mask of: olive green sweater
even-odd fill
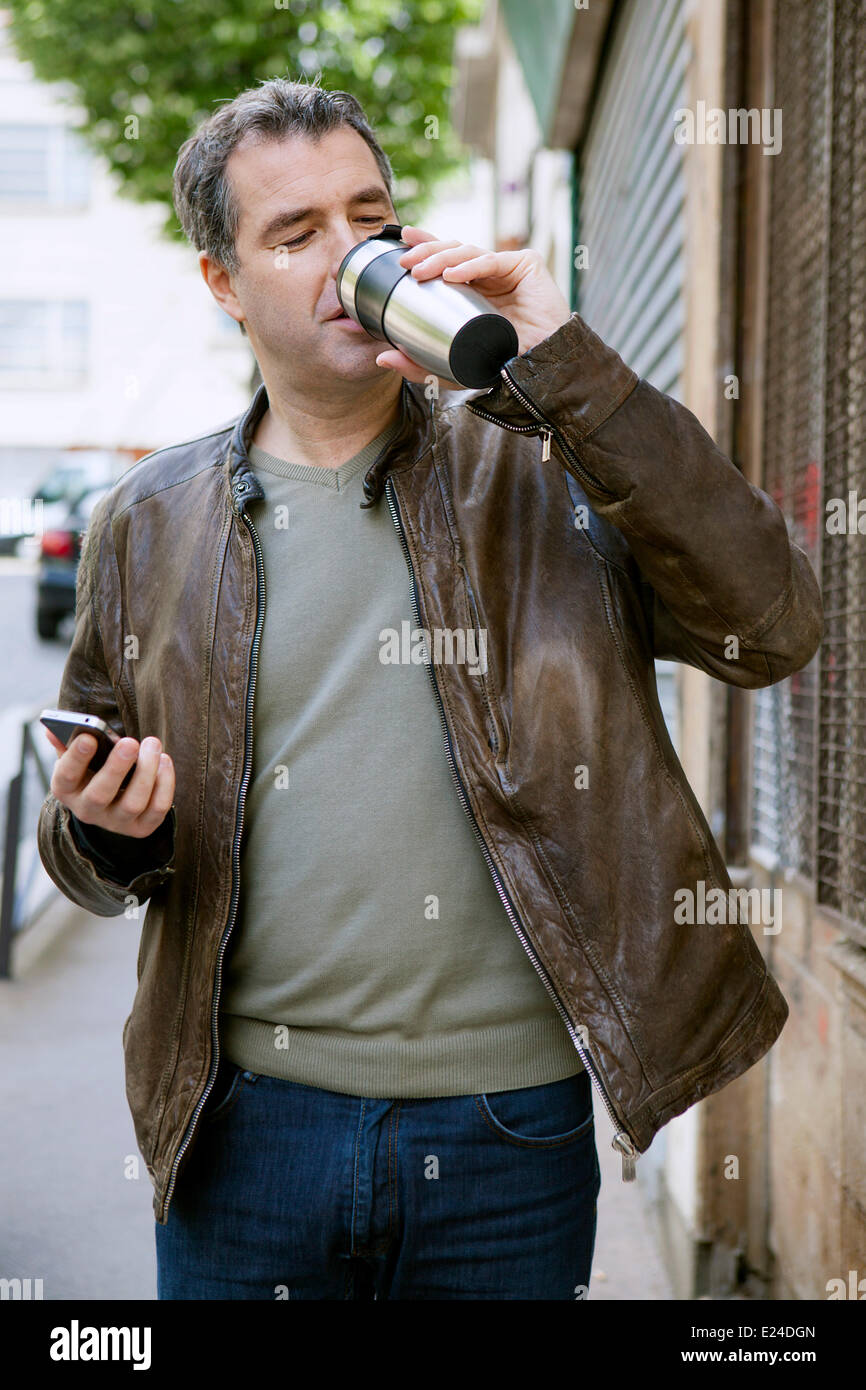
[[[396,426],[392,426],[337,470],[285,462],[252,445],[249,459],[267,494],[249,505],[263,550],[266,602],[254,699],[253,763],[245,810],[239,914],[225,963],[219,1023],[224,1055],[249,1070],[368,1098],[445,1096],[524,1087],[564,1078],[583,1068],[563,1021],[511,926],[451,776],[430,672],[423,664],[383,661],[387,629],[415,631],[408,569],[387,503],[362,510],[362,477]]]

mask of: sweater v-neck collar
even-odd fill
[[[376,437],[351,458],[335,469],[321,466],[302,464],[279,458],[269,453],[253,442],[248,447],[248,457],[254,471],[261,471],[343,492],[348,484],[362,469],[369,467],[384,445],[397,431],[401,422],[397,420],[391,423]]]

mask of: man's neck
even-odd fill
[[[387,396],[380,395],[361,401],[329,406],[326,413],[317,413],[317,406],[288,409],[269,394],[269,405],[255,429],[251,442],[273,456],[296,463],[338,469],[399,418],[402,378],[397,389]]]

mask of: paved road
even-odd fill
[[[60,629],[56,641],[43,641],[37,636],[35,621],[36,587],[36,565],[32,561],[0,555],[0,649],[5,654],[0,666],[0,711],[14,704],[41,702],[47,695],[54,704],[74,627],[73,618],[67,619]]]
[[[156,1294],[151,1184],[139,1158],[140,1177],[129,1179],[123,1171],[138,1155],[125,1094],[121,1034],[135,991],[138,923],[121,918],[100,918],[83,913],[58,898],[58,921],[68,923],[51,948],[12,982],[0,981],[0,1112],[4,1117],[0,1141],[0,1277],[42,1278],[45,1298],[152,1300]],[[622,1184],[619,1158],[611,1149],[608,1117],[597,1114],[597,1139],[602,1172],[596,1255],[589,1299],[671,1300],[672,1294],[650,1235],[639,1184]]]

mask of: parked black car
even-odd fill
[[[87,487],[71,502],[68,514],[61,526],[45,530],[41,536],[37,588],[36,620],[38,637],[47,640],[56,638],[59,625],[67,615],[74,614],[75,608],[76,577],[82,539],[94,507],[110,488],[111,484]]]
[[[114,453],[104,450],[82,450],[69,452],[55,464],[34,489],[32,499],[21,499],[23,515],[27,515],[25,504],[36,499],[40,500],[42,526],[47,529],[62,525],[69,507],[86,489],[109,484],[117,475],[119,464]],[[36,547],[33,532],[19,533],[4,527],[0,540],[0,554],[32,555]]]

